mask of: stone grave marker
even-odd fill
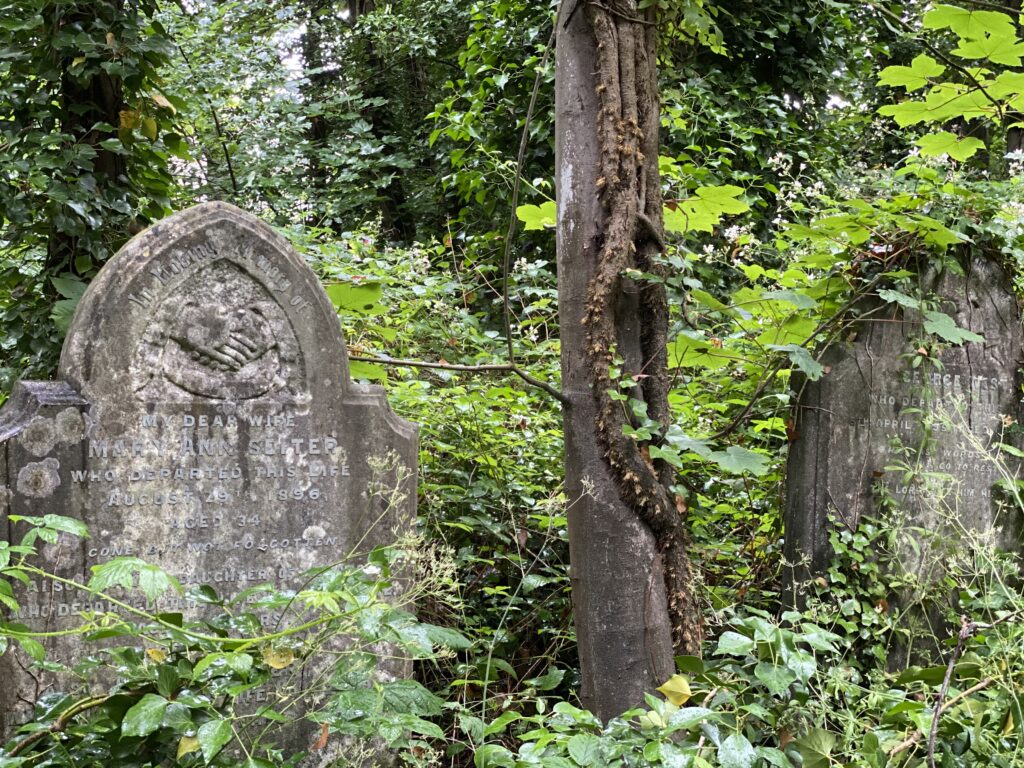
[[[0,415],[0,520],[8,540],[18,541],[25,529],[7,516],[57,513],[83,520],[92,534],[86,541],[66,536],[42,549],[42,565],[62,576],[87,582],[91,566],[119,556],[135,556],[166,569],[188,588],[207,583],[225,597],[266,582],[297,588],[302,572],[393,541],[415,519],[416,427],[392,414],[381,388],[351,383],[339,319],[314,273],[285,240],[253,216],[216,201],[176,214],[134,238],[101,270],[79,304],[62,352],[58,382],[19,382]],[[41,631],[60,630],[76,620],[78,612],[107,609],[41,578],[20,594],[21,615],[13,618]],[[0,708],[5,732],[27,717],[33,703],[55,683],[16,651],[0,657]],[[48,656],[64,663],[85,653],[82,639],[47,639]],[[401,486],[401,502],[390,506],[370,491],[371,482]],[[190,600],[171,594],[156,605],[161,611],[195,611]],[[388,476],[376,477],[382,461],[391,456]]]
[[[825,572],[830,560],[829,532],[832,522],[855,528],[863,516],[877,514],[883,495],[906,514],[907,525],[954,536],[951,515],[966,529],[992,532],[1003,549],[1020,550],[1021,513],[1003,501],[995,486],[1001,472],[1019,473],[1019,462],[995,449],[1007,425],[1022,417],[1018,370],[1024,359],[1020,309],[1005,271],[993,261],[978,256],[965,263],[963,277],[950,268],[922,276],[922,296],[934,298],[959,327],[982,336],[984,340],[944,346],[936,361],[919,355],[926,320],[918,310],[875,299],[860,304],[861,315],[845,338],[831,344],[820,359],[827,373],[817,382],[801,382],[789,458],[784,552],[793,584]],[[902,558],[905,567],[927,579],[940,566],[935,553],[910,547]]]

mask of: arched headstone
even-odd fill
[[[80,302],[63,348],[58,382],[20,382],[0,415],[0,519],[11,542],[19,540],[25,529],[8,516],[55,513],[83,520],[92,536],[85,541],[69,536],[43,548],[42,566],[64,577],[87,582],[91,566],[118,556],[135,556],[166,569],[187,587],[208,584],[227,597],[266,581],[292,589],[305,571],[392,541],[411,526],[415,511],[416,427],[392,414],[381,388],[351,383],[339,320],[315,274],[288,243],[260,220],[230,205],[214,201],[176,214],[134,238],[102,269]],[[20,621],[41,632],[61,629],[90,607],[86,599],[40,580],[20,594]],[[0,711],[8,730],[54,682],[14,651],[0,658]],[[64,663],[84,653],[81,639],[55,637],[45,640],[49,657]],[[371,492],[371,482],[400,485],[402,503],[390,506]],[[186,598],[170,596],[157,605],[163,611],[194,611]],[[389,477],[375,477],[384,458],[391,456]]]

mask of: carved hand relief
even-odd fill
[[[297,341],[285,313],[266,290],[234,263],[222,259],[198,272],[169,295],[158,307],[153,316],[153,323],[141,343],[136,365],[135,380],[139,396],[144,399],[173,399],[177,396],[196,396],[222,400],[245,400],[278,394],[298,395],[302,389],[301,362]]]

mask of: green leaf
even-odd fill
[[[455,650],[465,650],[472,647],[472,642],[462,634],[456,630],[448,627],[442,627],[424,623],[419,624],[425,631],[427,636],[433,645],[445,647]]]
[[[879,114],[893,118],[900,127],[907,127],[934,119],[933,114],[926,103],[918,101],[906,101],[898,104],[884,105],[878,109]]]
[[[89,534],[88,527],[81,521],[77,519],[65,516],[53,514],[47,514],[42,516],[42,523],[45,527],[74,535],[81,538],[88,538]]]
[[[961,139],[951,132],[942,131],[926,135],[918,139],[915,143],[921,150],[922,156],[931,157],[939,157],[946,155],[955,160],[962,162],[968,159],[985,146],[984,142],[976,138],[970,137]]]
[[[232,725],[230,719],[219,719],[209,721],[200,726],[197,736],[204,757],[207,763],[211,762],[222,749],[233,737]]]
[[[757,756],[762,759],[768,764],[777,768],[793,768],[792,764],[784,752],[778,749],[769,747],[756,747]]]
[[[712,233],[725,214],[737,214],[746,212],[750,207],[744,202],[737,199],[743,192],[742,188],[730,184],[712,187],[699,187],[689,199],[666,206],[664,214],[665,229],[670,232],[684,233],[700,231]]]
[[[678,469],[683,469],[685,465],[679,452],[675,450],[664,449],[650,444],[648,448],[649,455],[652,460],[664,460]]]
[[[754,672],[755,676],[768,690],[771,695],[782,697],[788,693],[790,684],[796,681],[797,675],[788,668],[767,662],[761,662],[756,665]]]
[[[714,370],[725,366],[740,359],[739,356],[723,348],[708,340],[688,332],[682,332],[668,346],[669,366],[679,368],[700,367]]]
[[[929,334],[940,337],[944,340],[953,344],[962,344],[966,342],[984,342],[984,337],[965,329],[958,327],[953,319],[948,315],[935,311],[925,311],[924,331]]]
[[[52,308],[50,318],[61,332],[66,333],[69,328],[79,301],[70,299],[64,299],[54,303]]]
[[[1022,56],[1024,56],[1024,44],[1018,40],[1013,32],[1007,35],[994,35],[987,37],[969,40],[961,40],[959,46],[951,51],[954,55],[969,59],[983,59],[996,63],[1015,67],[1020,66]]]
[[[812,729],[809,733],[794,742],[803,760],[803,768],[829,768],[831,761],[830,756],[835,746],[836,738],[834,734],[820,729]]]
[[[739,446],[730,446],[724,451],[717,451],[710,454],[707,458],[725,471],[737,474],[748,472],[756,476],[762,476],[767,473],[770,467],[768,459],[763,455]]]
[[[912,60],[910,67],[898,66],[886,67],[879,73],[878,84],[894,87],[903,87],[909,92],[919,89],[927,85],[930,79],[941,76],[946,68],[927,54],[920,54]]]
[[[556,202],[548,201],[539,205],[523,205],[516,208],[517,218],[524,223],[524,231],[551,229],[556,226]]]
[[[752,768],[757,760],[757,754],[749,741],[741,733],[733,733],[720,743],[717,754],[720,768]]]
[[[340,314],[362,317],[383,314],[388,309],[379,303],[383,296],[383,284],[376,281],[360,281],[358,282],[339,282],[328,285],[325,289],[332,303]]]
[[[399,680],[381,686],[381,690],[384,706],[392,711],[420,715],[432,716],[440,714],[443,710],[445,702],[419,683],[413,680]]]
[[[699,289],[692,289],[690,293],[691,298],[709,308],[718,311],[729,311],[730,308],[706,291]]]
[[[578,733],[571,737],[567,743],[568,751],[573,760],[580,766],[603,765],[601,750],[601,741],[598,737],[591,734]]]
[[[1015,34],[1016,28],[1013,20],[1009,15],[999,12],[970,10],[952,5],[940,4],[927,12],[923,18],[923,26],[927,29],[938,29],[949,28],[961,38],[970,39],[979,39],[989,36],[1002,37]]]
[[[920,301],[899,291],[888,289],[878,290],[878,297],[887,302],[896,303],[903,307],[916,310],[920,308]]]
[[[93,575],[89,582],[90,589],[102,592],[113,586],[120,586],[126,589],[133,589],[136,574],[138,576],[139,586],[150,601],[154,601],[172,587],[178,594],[183,592],[178,580],[155,565],[151,565],[136,557],[119,557],[104,563],[92,566]]]
[[[148,693],[126,712],[121,724],[121,731],[124,736],[130,736],[144,737],[155,731],[161,726],[165,711],[170,703],[164,696]]]
[[[540,691],[548,691],[553,689],[560,685],[565,675],[565,670],[552,666],[548,670],[545,674],[540,677],[525,681],[527,684]]]
[[[474,754],[474,764],[476,768],[514,768],[516,762],[514,757],[511,752],[502,746],[494,744],[486,744],[479,747]]]
[[[786,344],[784,345],[769,345],[769,348],[778,351],[787,353],[794,366],[804,373],[809,380],[816,381],[824,374],[824,367],[816,360],[812,356],[805,347],[797,344]]]
[[[744,656],[750,653],[754,649],[755,645],[753,640],[741,634],[731,631],[726,631],[721,636],[715,651],[716,655],[726,655]]]
[[[484,737],[500,733],[504,733],[507,727],[511,723],[521,719],[521,714],[513,710],[507,710],[500,715],[493,721],[487,725],[483,732]]]
[[[58,293],[66,299],[77,300],[81,298],[87,287],[85,283],[78,279],[73,277],[51,277],[50,279]]]
[[[386,370],[383,366],[366,362],[349,360],[349,374],[351,378],[355,380],[376,381],[386,383],[388,379],[388,375]]]
[[[671,731],[680,730],[688,730],[697,726],[706,720],[713,719],[717,719],[718,715],[708,708],[697,706],[690,707],[681,707],[670,715],[667,721],[667,726]]]

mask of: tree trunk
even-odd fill
[[[605,720],[643,702],[643,696],[674,672],[673,653],[699,654],[701,626],[688,557],[684,505],[670,490],[672,470],[660,460],[651,461],[645,445],[623,435],[633,409],[613,395],[620,392],[645,405],[649,416],[666,428],[669,422],[666,346],[668,311],[663,289],[653,282],[635,283],[623,274],[630,269],[657,274],[662,268],[655,258],[662,247],[662,206],[658,168],[658,108],[655,60],[656,31],[650,18],[639,19],[635,0],[617,0],[605,5],[565,0],[559,10],[556,81],[556,163],[558,259],[563,390],[570,403],[565,407],[566,469],[573,597],[583,682],[581,696],[584,704]]]

